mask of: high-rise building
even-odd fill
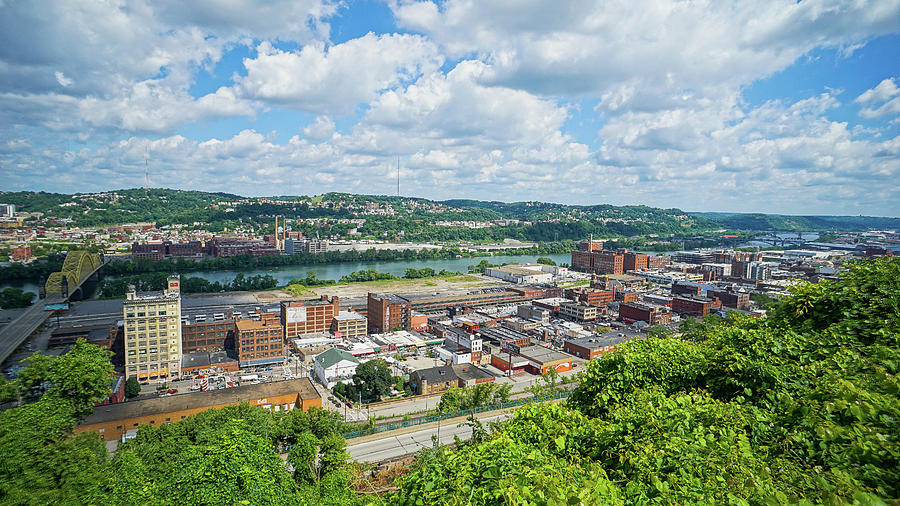
[[[15,205],[11,204],[0,204],[0,217],[13,217],[15,214]]]
[[[125,362],[126,377],[137,377],[140,382],[163,381],[179,378],[182,355],[180,280],[176,274],[167,278],[167,287],[163,292],[136,293],[134,286],[130,286],[124,302]]]

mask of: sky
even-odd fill
[[[73,193],[148,186],[228,192],[247,196],[312,195],[331,191],[396,195],[399,163],[402,195],[436,199],[465,198],[508,201],[538,200],[574,204],[637,204],[697,211],[900,216],[900,0],[741,1],[723,0],[566,0],[333,1],[329,0],[106,0],[0,0],[0,189]]]

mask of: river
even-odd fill
[[[437,272],[443,270],[466,273],[469,266],[475,265],[484,259],[495,265],[509,262],[526,263],[534,263],[538,257],[549,257],[558,264],[570,264],[571,254],[546,254],[544,255],[497,255],[489,257],[480,257],[449,259],[358,262],[345,262],[324,264],[289,266],[241,270],[207,271],[194,271],[183,273],[182,276],[191,277],[201,277],[211,282],[223,282],[230,281],[239,273],[249,276],[267,274],[277,279],[279,285],[285,285],[293,278],[305,278],[308,272],[313,272],[318,279],[339,280],[342,276],[361,270],[374,269],[379,272],[392,274],[399,277],[403,276],[407,268],[430,268]]]

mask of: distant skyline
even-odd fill
[[[336,192],[396,195],[396,163],[401,159],[401,194],[438,200],[455,198],[674,207],[689,211],[756,212],[784,214],[900,216],[900,0],[609,2],[408,1],[240,0],[44,1],[0,1],[0,191],[90,192],[144,186],[146,152],[152,186],[263,196]]]

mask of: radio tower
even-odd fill
[[[397,195],[399,198],[400,194],[400,158],[398,155],[397,164]]]
[[[149,146],[147,144],[145,154],[145,188],[150,188],[149,167]]]

